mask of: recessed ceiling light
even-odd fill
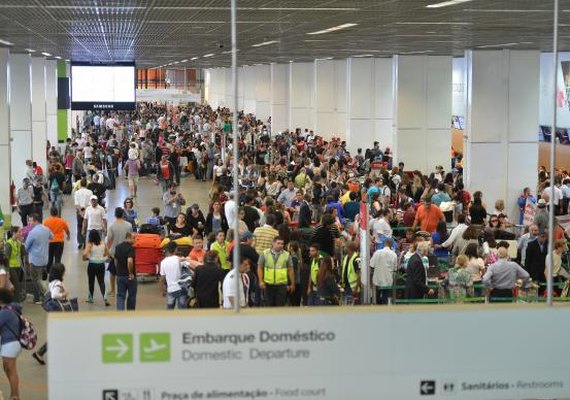
[[[204,54],[203,58],[209,58],[214,56],[216,54],[212,53],[210,53],[205,55]]]
[[[472,1],[473,0],[448,0],[450,1],[446,1],[432,4],[427,5],[426,8],[440,8],[444,7],[451,6]]]
[[[59,60],[63,58],[59,56],[55,56],[55,58]]]
[[[485,45],[477,46],[475,47],[480,49],[483,48],[495,48],[512,47],[516,46],[520,44],[519,42],[512,42],[510,43],[491,44]]]
[[[340,25],[329,28],[326,29],[308,33],[306,34],[310,35],[316,35],[328,33],[337,31],[353,27],[359,25],[356,23],[346,23],[341,25]]]
[[[30,53],[34,53],[37,51],[32,49],[27,48],[24,50]]]
[[[331,60],[334,58],[332,57],[326,57],[324,58],[320,58],[314,59],[317,61]]]
[[[2,44],[8,46],[13,46],[14,44],[8,41],[0,39],[0,44]]]
[[[364,58],[373,57],[373,54],[358,54],[360,55],[356,55],[350,56],[353,58]]]
[[[269,41],[258,43],[251,46],[256,48],[279,43],[279,41],[273,40]]]
[[[199,57],[193,57],[189,60],[194,61],[199,59]]]
[[[49,57],[53,56],[52,55],[52,54],[45,52],[40,53],[44,56]]]
[[[184,63],[188,62],[188,59],[183,59],[185,60],[182,60],[179,62]]]

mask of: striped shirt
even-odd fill
[[[264,226],[256,228],[253,234],[255,243],[255,249],[260,255],[264,251],[271,248],[273,241],[279,234],[277,230],[268,225],[264,225]]]

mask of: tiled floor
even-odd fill
[[[66,242],[62,261],[66,267],[66,274],[64,282],[71,295],[80,298],[80,311],[101,311],[116,312],[113,303],[111,307],[105,307],[96,286],[95,297],[95,303],[91,305],[86,303],[87,287],[86,262],[81,260],[81,255],[75,240],[76,234],[76,220],[72,197],[66,195],[63,216],[70,224],[72,232],[72,241]],[[31,352],[23,351],[18,360],[21,383],[21,398],[25,400],[43,400],[47,398],[47,366],[40,366],[31,356]],[[151,213],[151,208],[157,206],[162,208],[161,189],[149,178],[140,178],[139,195],[135,202],[140,220],[145,220]],[[207,210],[208,193],[212,184],[197,181],[192,177],[182,178],[180,189],[188,204],[199,203],[203,210]],[[139,285],[137,299],[137,309],[165,309],[165,299],[161,297],[157,284],[153,281]],[[27,302],[24,306],[24,312],[32,321],[39,332],[39,346],[45,338],[46,314],[39,305]],[[122,205],[124,198],[129,195],[127,181],[121,177],[118,181],[117,189],[108,193],[107,198],[109,222],[113,223],[113,211],[116,206]],[[8,391],[8,384],[3,372],[0,372],[0,390],[4,392],[7,399]],[[46,357],[49,364],[49,350]],[[20,224],[20,220],[16,219],[16,224]],[[76,333],[81,336],[81,330]]]

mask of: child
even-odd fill
[[[6,262],[8,266],[10,280],[14,288],[14,298],[16,302],[20,302],[23,300],[21,290],[21,278],[23,263],[22,263],[25,250],[22,238],[22,229],[17,226],[12,226],[8,235],[8,239],[5,246],[5,252]]]
[[[162,217],[158,214],[160,214],[160,210],[158,207],[154,207],[151,211],[152,211],[152,216],[147,219],[147,224],[153,225],[158,227],[162,227],[164,225],[164,221]]]

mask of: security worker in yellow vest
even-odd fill
[[[308,287],[307,289],[309,305],[315,305],[316,303],[317,284],[320,261],[322,257],[320,253],[320,247],[318,243],[311,244],[309,249],[310,261],[310,277]]]
[[[352,241],[348,241],[345,246],[346,254],[342,260],[341,269],[341,286],[344,290],[344,297],[351,297],[356,302],[360,301],[361,288],[360,269],[360,258],[357,251],[358,247],[356,243]]]
[[[22,229],[17,226],[13,226],[10,231],[9,238],[6,242],[4,250],[9,270],[9,277],[14,287],[14,297],[15,301],[20,302],[22,298],[22,283],[20,277],[22,273],[22,262],[25,252],[25,248],[23,244]]]
[[[267,249],[260,254],[258,265],[258,276],[260,289],[264,291],[265,299],[265,305],[269,307],[281,307],[286,305],[287,296],[287,292],[293,293],[295,289],[295,279],[292,259],[289,253],[284,250],[284,240],[280,237],[276,237],[273,241],[271,249]]]

